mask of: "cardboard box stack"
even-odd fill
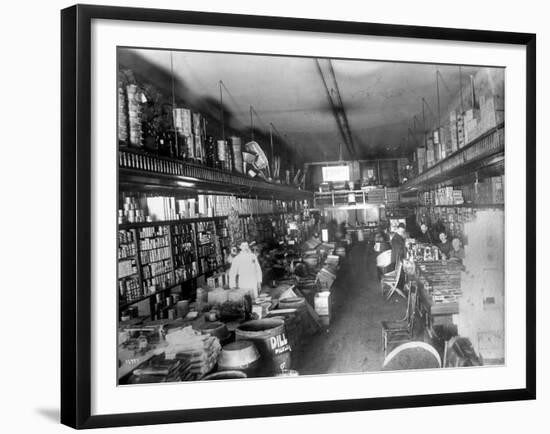
[[[458,147],[459,149],[465,146],[466,142],[465,131],[464,117],[463,113],[458,113],[457,116],[457,135]]]
[[[386,188],[386,199],[388,203],[394,203],[399,202],[399,189],[397,188]]]
[[[482,133],[489,130],[497,125],[495,106],[495,103],[493,97],[486,98],[483,96],[479,98],[480,108],[480,114],[479,129]]]
[[[426,166],[426,149],[420,146],[417,150],[417,169],[419,174],[423,172],[425,170]]]
[[[499,204],[504,203],[504,176],[499,176],[491,178],[492,188],[492,197],[493,203],[497,203]]]
[[[435,159],[434,148],[433,139],[429,137],[428,136],[427,143],[426,160],[428,168],[434,165],[435,163]]]
[[[383,203],[385,199],[385,192],[383,188],[376,188],[368,191],[367,196],[367,203],[371,203],[376,204]]]
[[[455,111],[451,111],[449,117],[450,124],[449,131],[449,136],[451,147],[451,152],[454,152],[458,150],[458,134],[457,115]]]
[[[210,372],[214,367],[221,352],[221,346],[218,338],[210,335],[204,335],[189,326],[171,331],[166,336],[166,340],[168,344],[165,350],[165,356],[167,360],[184,360],[190,363],[190,372],[199,378]]]
[[[330,291],[322,291],[315,295],[314,303],[314,307],[315,311],[319,317],[320,323],[326,327],[330,325],[331,313],[331,295]]]

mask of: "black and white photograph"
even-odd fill
[[[550,258],[545,227],[550,211],[548,196],[549,128],[550,29],[544,3],[463,0],[449,5],[435,0],[376,2],[225,1],[119,0],[80,3],[31,1],[8,4],[3,15],[2,120],[2,213],[3,365],[1,432],[51,434],[75,430],[167,434],[185,431],[225,434],[337,433],[348,431],[463,434],[469,432],[508,434],[544,425],[550,402],[550,376],[543,374],[550,347],[546,268]]]
[[[101,234],[117,238],[117,287],[110,289],[117,304],[117,385],[125,387],[147,384],[219,380],[242,382],[260,378],[338,375],[405,370],[413,377],[418,370],[481,369],[506,365],[506,292],[515,288],[505,288],[505,117],[505,68],[498,65],[438,63],[240,53],[118,46],[116,56],[117,143],[102,145],[118,147],[116,234]]]

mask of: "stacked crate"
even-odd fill
[[[386,199],[388,203],[398,203],[400,199],[399,193],[399,189],[397,188],[386,188]]]
[[[367,203],[374,204],[379,204],[384,202],[385,200],[385,192],[383,188],[376,188],[369,191],[368,190],[367,197]]]
[[[417,164],[418,174],[422,173],[425,169],[426,163],[426,149],[424,148],[420,148],[420,146],[417,150]]]
[[[323,326],[327,327],[330,325],[331,313],[331,295],[330,291],[325,291],[316,293],[314,301],[314,307],[315,311],[319,317],[319,321]]]

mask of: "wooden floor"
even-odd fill
[[[384,300],[380,292],[375,261],[376,253],[364,243],[354,245],[345,261],[331,290],[333,301],[333,311],[331,324],[328,332],[315,335],[305,346],[293,352],[293,367],[302,375],[380,371],[384,358],[382,341],[381,320],[397,319],[403,316],[406,306],[405,299],[395,296],[389,301]]]

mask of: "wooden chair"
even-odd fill
[[[407,299],[407,306],[404,318],[396,320],[382,321],[383,344],[384,352],[384,356],[386,356],[389,345],[394,344],[399,344],[412,341],[414,336],[414,325],[416,313],[417,295],[416,285],[410,283]]]
[[[392,295],[396,293],[404,298],[407,298],[404,292],[396,286],[400,283],[399,282],[403,271],[402,261],[397,261],[394,271],[387,273],[382,276],[381,283],[381,291],[383,295],[386,294],[386,299],[389,300]],[[385,291],[387,287],[387,292]]]
[[[391,249],[383,252],[377,255],[376,260],[376,264],[378,268],[383,268],[388,267],[391,263],[391,259],[392,253]]]

